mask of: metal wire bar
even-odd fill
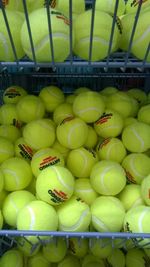
[[[89,65],[91,65],[92,54],[93,42],[94,27],[94,23],[95,13],[95,6],[96,0],[93,0],[92,3],[92,10],[91,23],[90,38],[89,42],[90,40],[89,52]]]
[[[70,63],[72,67],[73,61],[73,24],[72,9],[72,0],[69,0],[69,13],[70,27]]]

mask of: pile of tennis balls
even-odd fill
[[[100,61],[106,58],[108,54],[108,50],[112,53],[121,49],[121,51],[128,51],[132,30],[134,23],[139,1],[129,0],[128,1],[120,0],[118,5],[116,21],[114,27],[114,32],[111,47],[109,47],[113,20],[113,16],[115,9],[116,0],[96,0],[95,5],[95,12],[93,33],[92,50],[90,56],[90,43],[91,27],[92,9],[87,6],[85,0],[72,0],[72,16],[73,20],[72,27],[72,49],[73,54],[84,60]],[[51,28],[53,43],[53,56],[52,51],[47,16],[46,1],[42,0],[32,1],[34,0],[27,0],[26,2],[29,18],[30,25],[36,60],[39,62],[62,62],[66,60],[70,54],[70,28],[69,5],[69,0],[55,0],[49,1],[50,7]],[[6,13],[10,27],[18,59],[22,58],[26,55],[29,59],[34,60],[34,57],[24,12],[23,1],[19,0],[13,0],[4,2],[5,3]],[[145,59],[145,56],[148,48],[150,37],[149,28],[150,6],[150,0],[146,1],[143,1],[141,5],[141,10],[132,43],[131,52],[134,56],[141,60]],[[0,25],[1,23],[0,33],[2,37],[0,40],[0,61],[14,61],[15,58],[7,31],[2,11],[0,13]],[[148,53],[146,60],[150,62],[150,53]]]
[[[41,89],[38,95],[31,94],[21,87],[16,85],[6,88],[3,94],[3,103],[0,108],[0,229],[9,229],[45,231],[94,232],[121,232],[150,233],[150,127],[150,95],[137,88],[133,88],[127,91],[120,91],[114,87],[107,87],[99,92],[93,91],[86,87],[76,88],[72,94],[66,96],[58,86],[50,85]],[[126,241],[126,251],[122,250],[123,243],[119,240],[115,240],[115,251],[112,247],[111,240],[84,239],[78,240],[73,238],[69,239],[69,244],[61,238],[57,240],[39,233],[39,239],[34,235],[30,235],[25,238],[21,237],[17,238],[18,247],[6,252],[1,258],[0,266],[4,267],[10,260],[11,264],[20,258],[20,266],[36,266],[38,261],[44,262],[38,266],[49,266],[51,262],[57,262],[58,266],[105,266],[106,261],[110,262],[114,267],[124,266],[135,243],[131,240]],[[143,239],[139,244],[149,250],[148,239]],[[27,264],[22,265],[23,257]],[[140,249],[141,253],[147,253]]]

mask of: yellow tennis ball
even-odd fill
[[[75,180],[74,195],[75,195],[80,198],[84,201],[89,205],[91,205],[96,198],[98,197],[98,193],[94,190],[91,184],[89,179],[87,178],[79,178],[81,179],[77,179]]]
[[[94,61],[101,60],[105,58],[108,54],[108,50],[112,25],[113,17],[107,13],[100,11],[95,10],[95,14],[94,18],[93,39],[92,53],[91,60]],[[88,10],[83,13],[79,15],[74,24],[74,34],[75,38],[74,53],[78,56],[86,60],[89,60],[90,45],[91,19],[92,15],[92,10]],[[111,50],[111,53],[117,50],[118,48],[121,28],[120,26],[120,22],[117,20],[115,25],[113,38]],[[118,24],[119,22],[119,26],[118,28]]]
[[[86,123],[81,119],[77,117],[69,117],[65,119],[57,126],[56,132],[57,138],[60,143],[61,144],[66,147],[70,149],[75,149],[80,147],[83,146],[86,141],[88,134],[88,127]]]
[[[99,93],[90,91],[88,92],[80,93],[75,99],[73,105],[73,110],[74,114],[82,119],[86,122],[88,123],[92,123],[96,121],[103,113],[105,108],[105,105]]]
[[[112,138],[107,138],[99,145],[97,149],[98,155],[101,161],[102,160],[110,160],[115,161],[119,163],[123,162],[122,161],[125,157],[127,153],[127,152],[123,144],[119,138],[118,138],[110,137]]]
[[[76,14],[79,14],[84,12],[85,10],[85,1],[83,0],[77,0],[79,1],[73,0],[72,3],[72,12]],[[65,0],[56,0],[56,4],[55,8],[59,10],[64,14],[67,16],[69,16],[69,0],[63,1]]]
[[[1,267],[23,267],[23,257],[22,253],[15,248],[14,248],[12,249],[11,249],[7,251],[2,255],[0,263],[1,265]]]
[[[60,153],[56,150],[51,148],[44,148],[46,149],[41,149],[36,152],[35,153],[32,158],[31,163],[31,168],[34,175],[36,177],[40,174],[42,170],[46,169],[48,167],[56,165],[63,166],[64,166],[64,160]]]
[[[6,104],[16,104],[23,96],[27,95],[27,93],[25,89],[19,86],[14,85],[12,86],[11,86],[5,89],[4,93],[3,94],[3,102]]]
[[[18,127],[21,126],[21,120],[20,120],[17,112],[16,105],[14,104],[3,104],[0,109],[0,123],[2,124],[9,125],[13,125]]]
[[[1,166],[1,169],[3,173],[4,177],[4,189],[8,191],[14,191],[23,189],[27,187],[32,179],[32,171],[30,166],[24,159],[17,157],[13,157],[4,161]]]
[[[92,223],[95,229],[100,232],[118,232],[122,229],[123,225],[124,218],[125,214],[125,210],[122,203],[121,202],[118,198],[110,196],[100,196],[92,203],[91,208],[92,219]],[[111,217],[111,221],[110,219]]]
[[[25,190],[18,190],[20,191],[15,191],[8,194],[8,195],[5,199],[3,203],[3,205],[2,209],[5,222],[9,225],[12,226],[16,227],[16,224],[17,216],[19,212],[25,205],[34,200],[35,200],[35,196],[29,192]]]
[[[9,140],[3,137],[0,137],[0,164],[9,158],[13,157],[14,155],[14,147],[13,143]]]
[[[124,253],[119,249],[113,249],[113,250],[111,254],[111,255],[108,256],[106,260],[106,263],[110,264],[112,267],[125,267],[126,265],[126,259]]]
[[[117,197],[118,197],[124,206],[125,210],[128,211],[130,209],[139,205],[143,205],[144,203],[144,202],[141,195],[141,186],[139,185],[133,184],[130,184],[126,185],[124,189],[121,191]]]
[[[61,205],[58,206],[57,211],[58,216],[59,226],[58,225],[60,231],[82,232],[87,230],[90,224],[91,220],[91,214],[89,206],[81,199],[76,197],[77,196],[72,196],[70,199]],[[71,217],[70,215],[71,213]]]
[[[150,158],[146,155],[143,153],[129,153],[124,159],[122,163],[122,167],[123,167],[126,173],[126,176],[129,182],[137,184],[141,184],[142,180],[150,173]]]
[[[56,108],[53,113],[53,119],[54,121],[57,125],[62,122],[65,118],[70,117],[71,117],[75,114],[73,114],[73,109],[71,104],[67,103],[63,103],[58,106]]]
[[[106,258],[113,253],[113,250],[112,245],[109,240],[110,239],[102,239],[104,238],[100,239],[93,238],[91,239],[90,240],[90,252],[96,257],[101,259],[105,259]]]
[[[73,104],[74,100],[75,100],[76,96],[75,94],[70,94],[68,95],[67,95],[65,99],[66,103]]]
[[[39,252],[31,257],[27,260],[27,266],[30,267],[49,267],[50,265],[50,264],[47,260],[43,255],[41,251],[39,251]]]
[[[88,253],[89,247],[88,240],[87,238],[81,239],[76,238],[72,237],[68,239],[70,240],[69,241],[68,252],[76,257],[80,259],[81,258],[82,258]]]
[[[0,211],[0,229],[2,229],[3,225],[3,221],[4,221],[1,209]]]
[[[40,92],[39,96],[42,100],[45,106],[46,110],[46,111],[51,112],[53,112],[56,108],[57,107],[64,102],[64,94],[62,90],[55,86],[48,86],[43,88],[42,88]]]
[[[62,261],[65,256],[67,252],[67,244],[65,240],[61,238],[56,238],[58,239],[54,239],[50,240],[50,242],[44,245],[42,251],[43,255],[48,261],[49,262],[54,263],[52,262],[56,263]]]
[[[115,87],[106,87],[100,91],[100,94],[105,95],[103,96],[108,96],[112,94],[117,92],[119,90]]]
[[[102,1],[100,0],[96,0],[96,10],[98,10],[106,12],[112,15],[114,13],[115,9],[115,7],[116,1],[114,0],[109,1],[109,0]],[[117,12],[117,15],[120,16],[123,14],[124,14],[125,10],[125,2],[126,1],[123,0],[119,1]]]
[[[4,176],[1,170],[0,171],[0,194],[1,194],[4,188]],[[0,204],[1,204],[1,198],[0,200]],[[2,205],[0,205],[0,206],[1,206]]]
[[[23,158],[30,162],[33,156],[33,155],[35,152],[25,141],[23,137],[20,137],[20,138],[16,140],[15,145],[15,154],[18,158],[19,157]]]
[[[147,96],[145,92],[142,90],[138,88],[131,88],[133,89],[129,89],[127,92],[128,95],[131,96],[137,100],[140,106],[144,105],[145,104],[147,100]]]
[[[84,146],[85,147],[89,149],[91,149],[95,148],[96,145],[98,140],[98,137],[95,130],[92,126],[88,125],[88,135],[85,143]]]
[[[36,185],[36,191],[39,198],[44,201],[52,205],[57,205],[61,204],[66,201],[72,196],[74,189],[74,178],[70,171],[66,168],[61,166],[54,166],[45,169],[38,175]]]
[[[92,266],[97,267],[105,267],[105,264],[103,260],[98,258],[91,254],[88,254],[83,258],[82,267],[94,267]]]
[[[143,267],[147,265],[148,267],[149,263],[149,259],[148,258],[142,249],[137,248],[133,248],[129,250],[128,249],[126,256],[126,267],[131,267],[136,265],[138,267]]]
[[[68,168],[75,177],[82,178],[88,178],[90,175],[92,168],[94,165],[94,164],[98,162],[98,157],[95,151],[93,150],[91,150],[81,147],[70,151],[67,158],[67,162],[66,164]]]
[[[70,149],[67,148],[62,145],[57,141],[59,140],[56,140],[52,146],[52,148],[57,150],[63,157],[66,162],[66,159],[70,150]]]
[[[74,90],[74,94],[76,95],[80,95],[78,94],[83,93],[91,91],[91,89],[86,87],[78,87],[78,88]]]
[[[146,205],[150,206],[150,174],[144,178],[141,184],[141,194],[143,199],[146,204]]]
[[[49,119],[39,119],[30,122],[27,124],[25,126],[23,130],[23,137],[25,141],[31,148],[36,150],[52,146],[55,140],[55,128],[53,122]],[[40,136],[39,134],[40,132]]]
[[[112,196],[116,195],[120,192],[122,191],[126,184],[126,177],[124,169],[122,168],[120,164],[114,161],[106,160],[102,160],[97,163],[96,163],[92,169],[90,176],[90,181],[92,186],[97,193],[104,195],[112,195]]]
[[[0,193],[0,209],[1,209],[4,201],[9,192],[3,189]],[[1,171],[0,174],[0,179],[3,179],[1,175]],[[2,180],[1,183],[2,185]]]
[[[24,52],[21,44],[20,33],[23,22],[23,19],[20,15],[19,17],[15,11],[6,10],[6,13],[12,36],[18,59],[22,58],[23,57],[25,53]],[[3,15],[2,10],[0,12],[0,26],[1,24],[0,31],[1,37],[2,37],[0,41],[0,60],[3,61],[14,61],[15,59],[10,40]]]
[[[128,0],[126,4],[125,12],[128,13],[136,13],[138,8],[139,2],[140,1],[134,0]],[[150,6],[150,1],[148,0],[144,1],[142,1],[141,4],[142,4],[141,7],[141,11],[144,11],[144,9]]]
[[[38,253],[39,250],[41,245],[40,244],[39,242],[38,242],[34,244],[33,245],[31,241],[30,243],[26,238],[22,237],[18,237],[17,240],[17,246],[18,250],[22,252],[25,257],[30,257]]]
[[[124,119],[124,128],[129,125],[133,124],[133,123],[137,122],[137,119],[132,117],[128,117]]]
[[[15,142],[21,135],[21,131],[15,126],[13,125],[0,125],[0,137],[3,137],[11,141],[11,142]]]
[[[69,266],[74,267],[80,267],[81,266],[80,262],[75,256],[71,255],[67,255],[62,261],[58,263],[58,267],[71,267]]]
[[[36,58],[38,62],[48,62],[52,61],[52,55],[50,47],[49,32],[47,18],[47,13],[46,8],[42,8],[36,10],[29,15],[30,24],[35,53]],[[51,18],[52,34],[53,39],[54,57],[55,62],[62,62],[69,56],[70,50],[70,45],[69,32],[70,34],[69,20],[62,13],[57,10],[53,9],[50,9]],[[23,49],[30,59],[34,59],[33,58],[30,42],[27,25],[25,21],[24,23],[21,30],[21,38]],[[38,16],[38,21],[43,22],[39,24],[40,28],[40,36],[39,34],[39,30],[37,26],[37,18]]]
[[[150,104],[143,106],[139,109],[137,117],[138,119],[138,121],[145,123],[150,125],[150,119],[149,115],[150,111]]]
[[[147,151],[150,147],[150,137],[149,139],[150,133],[150,126],[147,124],[140,122],[136,122],[132,124],[127,126],[123,129],[122,136],[122,141],[127,150],[131,152],[135,152],[139,153]]]
[[[100,136],[105,138],[110,137],[116,137],[120,135],[122,131],[124,123],[123,120],[122,116],[116,111],[115,111],[112,109],[106,109],[102,115],[94,124],[94,128],[97,134]]]

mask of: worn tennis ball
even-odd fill
[[[124,159],[122,163],[122,167],[123,167],[126,173],[126,176],[128,180],[130,183],[141,184],[142,180],[150,173],[150,158],[146,155],[143,153],[129,153]]]
[[[94,190],[90,182],[90,179],[86,178],[79,178],[81,179],[77,179],[75,180],[74,195],[75,195],[80,198],[84,201],[89,205],[91,205],[96,198],[98,197],[98,193]]]
[[[91,214],[89,206],[81,199],[75,196],[72,196],[69,200],[62,204],[63,205],[58,206],[57,211],[59,223],[59,230],[62,231],[80,232],[85,231],[87,230],[90,224],[91,220]],[[70,215],[71,213],[71,217]]]
[[[146,204],[146,205],[150,206],[150,174],[144,178],[141,184],[141,195],[143,199]]]
[[[23,88],[20,86],[14,85],[12,86],[11,86],[5,89],[4,93],[3,94],[3,102],[6,104],[16,104],[23,96],[27,95],[27,91]]]
[[[110,0],[106,0],[100,1],[102,0],[96,0],[96,7],[95,5],[96,10],[98,10],[103,11],[112,15],[114,13],[115,9],[115,7],[116,1],[114,0],[108,1]],[[125,2],[126,1],[122,0],[120,1],[119,2],[117,11],[117,15],[120,16],[124,14],[125,10]]]
[[[110,196],[100,196],[92,203],[91,208],[92,219],[92,223],[95,229],[100,232],[118,232],[122,229],[125,215],[125,210],[122,203],[121,202],[118,198]]]
[[[38,198],[52,205],[57,205],[61,204],[66,201],[72,196],[74,189],[74,178],[72,174],[67,168],[60,166],[52,166],[50,167],[45,169],[38,175],[36,183],[36,190]]]
[[[49,119],[45,119],[47,118],[43,119],[34,120],[25,125],[25,126],[23,130],[23,137],[25,141],[32,149],[37,150],[48,147],[52,146],[55,140],[55,128],[53,122]],[[40,132],[40,136],[39,134]]]
[[[106,260],[106,263],[110,264],[110,266],[115,267],[125,267],[126,265],[126,258],[123,252],[119,249],[113,249],[112,253],[110,253],[112,254],[108,256]]]
[[[30,162],[32,158],[34,153],[35,153],[35,149],[34,151],[25,141],[23,137],[20,137],[20,138],[16,140],[15,145],[15,154],[18,158],[19,157],[26,159],[29,163]]]
[[[96,257],[101,259],[105,259],[106,258],[113,253],[113,250],[112,245],[109,240],[109,239],[100,238],[102,239],[91,238],[93,239],[90,239],[90,252]]]
[[[21,131],[15,126],[13,125],[0,125],[0,137],[3,137],[11,141],[11,142],[15,142],[21,135]]]
[[[74,267],[80,267],[81,266],[80,261],[77,259],[78,258],[72,255],[67,255],[63,260],[58,263],[58,267],[71,267],[69,266]]]
[[[145,123],[150,125],[150,119],[149,115],[150,111],[150,104],[143,106],[139,109],[137,117],[138,119],[138,121]]]
[[[58,263],[59,262],[64,258],[67,252],[67,244],[65,240],[66,239],[60,238],[53,238],[53,239],[49,241],[50,242],[44,245],[42,250],[43,254],[44,257],[50,262]]]
[[[147,265],[148,267],[149,263],[149,259],[143,250],[138,248],[133,248],[129,250],[128,249],[126,256],[126,267],[130,267],[136,265],[138,267],[143,267]]]
[[[41,149],[36,152],[35,153],[32,158],[31,163],[31,168],[34,175],[36,178],[41,172],[41,171],[48,167],[56,165],[64,166],[64,161],[63,157],[57,150],[50,148],[44,148],[46,149]]]
[[[73,255],[80,259],[81,258],[82,258],[88,253],[89,247],[88,239],[87,238],[81,239],[83,238],[78,238],[72,237],[68,239],[70,240],[69,241],[68,252]]]
[[[8,191],[12,191],[21,190],[27,187],[32,179],[32,171],[30,166],[24,159],[17,157],[13,157],[4,161],[1,165],[1,169],[4,176],[4,189]]]
[[[12,249],[11,249],[5,252],[2,256],[0,261],[1,267],[23,267],[23,256],[21,252],[14,248]]]
[[[9,140],[3,137],[0,137],[0,164],[9,158],[13,157],[14,155],[14,144]]]
[[[140,122],[136,122],[132,124],[127,126],[123,129],[122,136],[122,141],[127,150],[128,150],[131,152],[135,152],[139,153],[147,151],[150,147],[150,137],[149,139],[150,133],[150,126],[144,123]]]

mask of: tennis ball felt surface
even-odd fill
[[[74,189],[74,178],[72,174],[67,168],[60,166],[54,166],[47,168],[42,171],[37,178],[36,187],[36,191],[39,198],[44,201],[52,205],[57,205],[61,204],[69,199],[73,193]]]
[[[4,93],[3,94],[3,102],[6,104],[16,104],[23,96],[27,95],[27,93],[25,89],[19,86],[14,85],[12,86],[11,86],[5,89]]]
[[[16,105],[12,104],[3,104],[0,109],[0,122],[1,124],[10,125],[20,125],[21,123],[21,121],[19,121],[19,117],[17,113]]]
[[[144,104],[144,102],[145,104],[147,100],[147,96],[146,94],[142,89],[136,88],[131,88],[133,89],[129,89],[127,92],[127,94],[131,96],[137,100],[140,105],[140,106]]]
[[[67,245],[65,240],[61,238],[56,239],[58,240],[55,239],[51,241],[49,242],[51,243],[49,243],[44,246],[43,245],[42,253],[43,251],[43,256],[50,262],[54,262],[56,263],[62,261],[65,256],[67,252]]]
[[[9,158],[14,156],[14,147],[13,143],[9,140],[3,137],[0,137],[0,164]]]
[[[100,267],[98,266],[103,267],[105,267],[105,265],[103,261],[104,260],[98,259],[100,258],[93,256],[95,255],[89,254],[87,254],[83,259],[82,267],[94,267],[92,266],[96,267]]]
[[[144,267],[146,263],[146,256],[143,250],[141,249],[135,248],[131,248],[133,249],[128,250],[126,256],[126,267],[130,267],[136,265],[138,267]]]
[[[143,199],[146,204],[146,205],[150,206],[150,174],[144,178],[141,184],[141,194]]]
[[[12,125],[0,125],[0,137],[2,137],[6,138],[12,142],[14,142],[21,136],[21,132],[20,131],[16,126]]]
[[[140,108],[140,110],[138,112],[138,117],[137,115],[138,121],[139,121],[150,125],[150,116],[149,118],[150,110],[150,104],[148,105],[146,105]]]
[[[68,249],[69,253],[77,257],[78,258],[83,258],[88,252],[89,248],[88,239],[84,238],[86,239],[80,239],[72,237],[70,238],[69,239],[69,245]]]
[[[4,176],[1,170],[0,171],[0,192],[1,194],[4,188]]]
[[[110,0],[106,0],[100,1],[102,0],[96,0],[96,10],[98,10],[106,12],[110,14],[114,13],[116,1],[114,0],[108,1]],[[125,2],[126,1],[123,0],[119,1],[117,12],[117,15],[120,16],[123,14],[124,14],[125,10]]]
[[[122,229],[123,225],[124,218],[125,214],[125,210],[122,203],[121,202],[118,198],[110,196],[100,196],[93,202],[91,206],[92,222],[93,225],[96,230],[102,232],[118,232]]]
[[[65,160],[66,160],[68,154],[70,150],[59,143],[57,139],[56,139],[53,145],[52,146],[53,149],[55,149],[62,155]]]
[[[49,263],[43,255],[41,251],[40,251],[35,255],[34,255],[28,259],[27,263],[28,265],[26,266],[31,267],[49,267],[50,265]]]
[[[58,105],[54,111],[53,115],[53,119],[54,121],[57,125],[62,122],[65,118],[70,117],[72,117],[74,115],[73,112],[72,105],[68,103],[63,103],[59,105],[59,107]]]
[[[0,229],[2,229],[3,225],[3,220],[4,222],[2,212],[0,209]]]
[[[25,237],[18,237],[17,240],[17,246],[18,250],[22,252],[25,257],[30,257],[36,254],[38,253],[36,252],[38,252],[40,248],[40,244],[38,242],[34,244],[33,244],[29,242],[27,242],[29,241],[23,238]]]
[[[0,263],[1,265],[1,267],[23,267],[23,256],[21,252],[16,249],[12,249],[7,251],[2,255]]]
[[[80,267],[81,266],[79,261],[75,256],[71,255],[67,255],[62,261],[58,263],[58,267],[71,267],[69,266],[74,267]]]
[[[69,17],[69,0],[63,1],[65,0],[56,0],[56,4],[55,8],[59,10],[68,17]],[[77,0],[79,1],[73,0],[72,3],[72,12],[76,14],[79,14],[85,11],[85,1],[83,0]]]
[[[91,241],[90,252],[96,257],[101,258],[99,259],[104,259],[106,258],[113,253],[113,250],[110,241],[109,243],[109,239],[98,239],[94,238],[89,241]]]
[[[128,0],[126,4],[125,12],[128,13],[132,13],[133,11],[133,13],[137,12],[139,2],[138,4],[138,1],[130,0]],[[143,2],[142,0],[142,4],[141,7],[142,11],[144,11],[144,9],[150,6],[150,1],[148,0]]]
[[[115,87],[106,87],[100,91],[100,94],[108,96],[109,95],[117,92],[119,90]]]
[[[113,249],[113,253],[112,251],[111,255],[108,256],[106,261],[113,267],[125,267],[126,265],[125,266],[126,262],[126,259],[124,253],[119,249]]]
[[[77,87],[79,88],[75,89],[74,94],[77,95],[81,93],[83,93],[91,91],[91,89],[86,87]]]
[[[97,143],[98,139],[98,137],[95,130],[92,126],[88,125],[88,135],[85,143],[84,146],[85,147],[89,149],[91,149],[95,147]]]
[[[89,205],[91,205],[94,200],[98,197],[98,193],[94,190],[90,182],[89,178],[79,178],[81,179],[76,179],[75,181],[74,194],[78,197],[82,199],[86,203]]]

